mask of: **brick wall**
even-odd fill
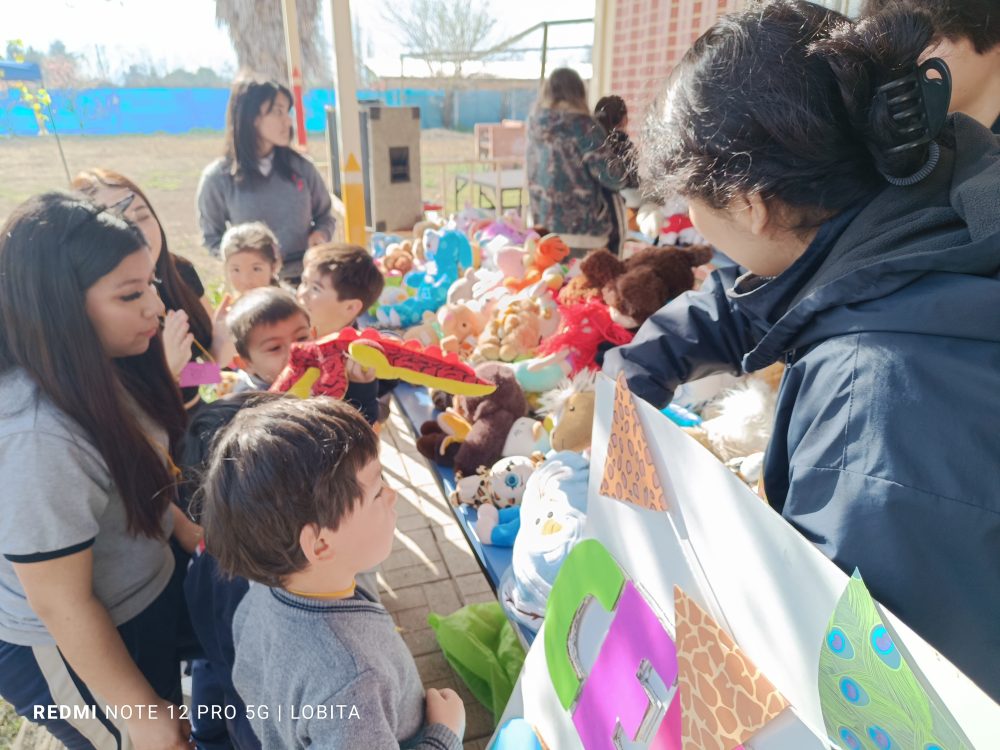
[[[611,49],[611,71],[609,91],[624,97],[628,105],[633,131],[641,120],[644,108],[660,89],[673,66],[678,62],[692,42],[711,25],[719,15],[742,7],[745,0],[613,0],[615,4],[615,27]]]

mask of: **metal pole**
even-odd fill
[[[336,111],[338,122],[339,151],[341,160],[343,201],[345,205],[345,234],[347,242],[364,246],[366,242],[364,191],[361,168],[361,139],[357,98],[354,51],[349,0],[331,0],[332,19],[336,74]]]
[[[544,84],[546,73],[547,50],[548,46],[548,35],[549,23],[544,21],[543,26],[542,59],[541,60],[541,74],[540,79],[542,84]]]
[[[49,113],[49,120],[51,124],[52,132],[55,137],[58,149],[67,179],[67,185],[71,184],[72,180],[59,135],[56,127],[53,113],[51,108],[51,104],[47,104],[47,108]]]
[[[305,149],[307,142],[304,114],[303,95],[303,80],[301,70],[301,51],[297,17],[296,0],[282,0],[282,11],[286,42],[287,61],[294,108],[296,116],[296,129],[299,146]]]

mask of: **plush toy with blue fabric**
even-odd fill
[[[544,616],[547,599],[562,562],[582,535],[586,519],[589,476],[589,462],[581,454],[570,451],[551,452],[545,462],[534,471],[526,486],[520,510],[520,530],[514,543],[512,565],[501,579],[498,595],[501,603],[511,616],[531,630],[537,631]]]

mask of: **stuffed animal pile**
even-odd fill
[[[559,564],[582,534],[586,512],[589,460],[597,374],[609,349],[629,343],[639,328],[662,307],[699,284],[711,270],[712,248],[701,243],[680,209],[666,217],[660,210],[651,219],[657,244],[630,239],[621,258],[599,248],[577,261],[562,237],[525,225],[515,213],[497,218],[469,209],[446,224],[424,222],[414,227],[413,238],[373,235],[372,248],[387,280],[384,293],[371,312],[382,327],[400,328],[408,352],[426,351],[452,366],[457,360],[471,368],[438,381],[435,417],[421,425],[416,448],[432,462],[455,470],[456,486],[451,501],[477,509],[472,529],[482,544],[513,547],[513,563],[498,592],[508,613],[526,627],[537,630]],[[715,378],[684,386],[666,414],[752,485],[758,482],[763,452],[770,435],[777,385],[774,372],[745,381]],[[301,378],[311,365],[303,359],[293,376]]]

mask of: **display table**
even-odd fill
[[[497,591],[501,577],[511,565],[513,548],[484,545],[480,542],[474,530],[477,519],[477,509],[467,505],[455,506],[448,503],[461,529],[466,540],[495,595]],[[436,416],[437,412],[434,407],[428,389],[401,382],[394,390],[393,394],[414,435],[419,438],[420,425]],[[449,497],[456,486],[453,469],[428,463],[445,497]],[[527,645],[535,638],[533,633],[519,626],[517,630]]]

